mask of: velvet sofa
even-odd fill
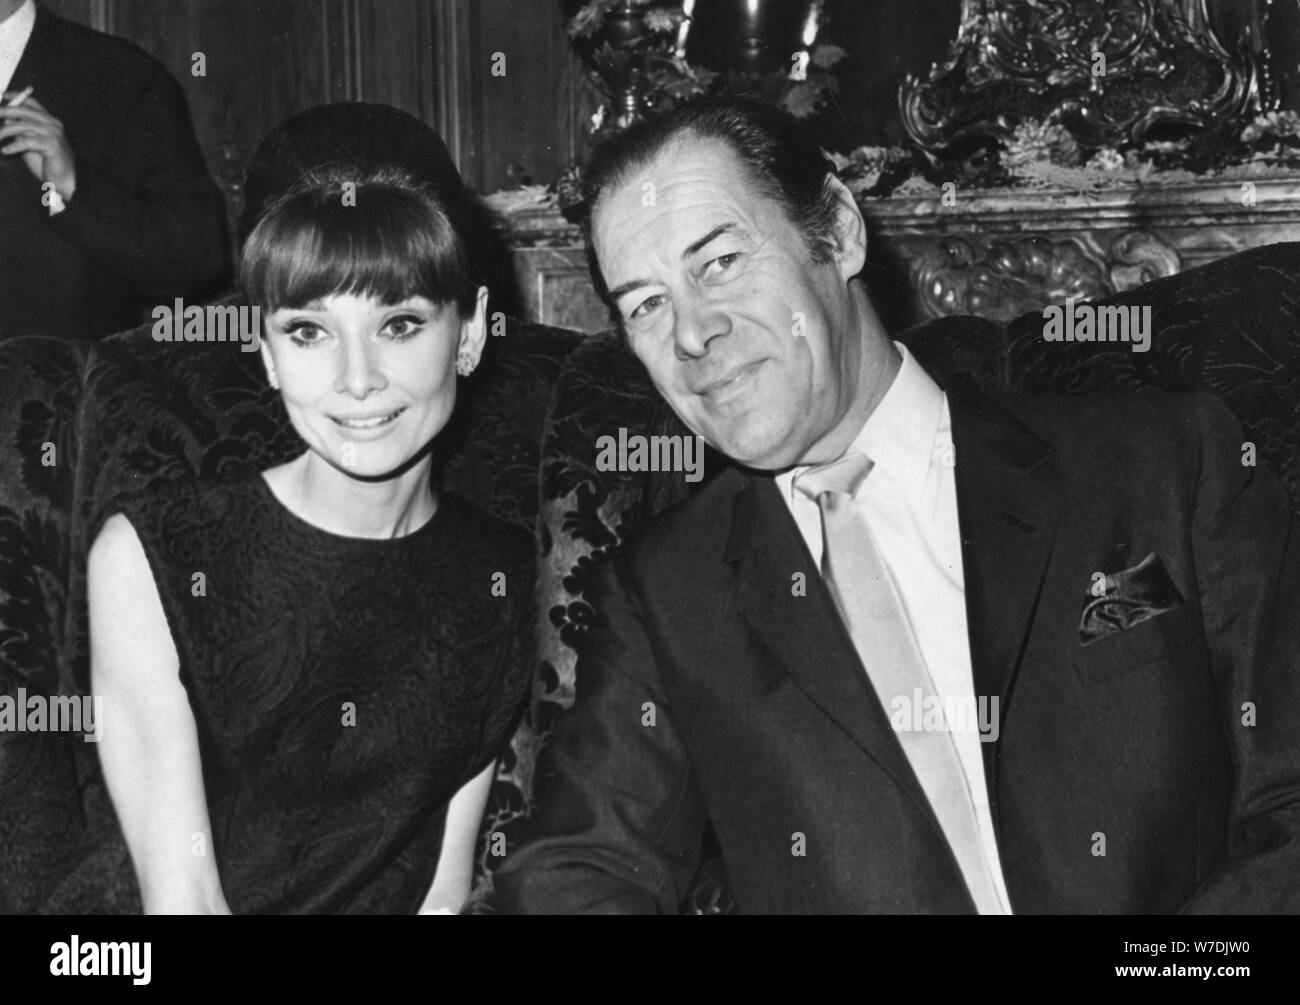
[[[144,326],[90,346],[29,336],[0,343],[0,693],[83,694],[89,685],[84,576],[86,551],[100,523],[128,496],[174,478],[231,476],[282,462],[303,449],[274,393],[267,389],[257,357],[233,344],[158,344]],[[493,512],[534,530],[538,541],[538,666],[533,703],[498,771],[481,842],[479,894],[490,884],[496,830],[512,844],[518,819],[533,810],[529,795],[536,756],[557,713],[573,701],[577,667],[574,647],[593,617],[583,593],[596,563],[626,543],[651,516],[697,489],[680,474],[601,471],[596,462],[598,437],[619,430],[670,435],[684,431],[615,335],[591,336],[512,321],[504,336],[490,338],[484,364],[468,382],[455,418],[438,443],[439,477]],[[1300,244],[1280,244],[1244,252],[1098,302],[1151,307],[1153,330],[1149,352],[1134,352],[1128,343],[1048,343],[1041,311],[1004,325],[971,317],[935,320],[898,335],[943,385],[1069,394],[1209,390],[1222,398],[1243,422],[1260,464],[1270,467],[1300,506]],[[0,733],[0,912],[113,913],[139,910],[139,892],[100,777],[94,744],[60,733]],[[682,909],[696,914],[731,911],[721,862],[712,856]],[[709,453],[705,482],[726,463]]]

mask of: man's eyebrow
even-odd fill
[[[686,247],[681,256],[683,261],[700,251],[712,241],[723,234],[736,230],[736,224],[729,222],[716,227],[701,238]],[[634,280],[623,284],[609,291],[608,297],[612,302],[616,302],[623,296],[637,289],[652,284],[647,280]]]
[[[639,288],[650,285],[649,280],[634,280],[623,284],[614,289],[609,291],[608,295],[610,302],[616,302],[625,295]]]
[[[719,236],[735,229],[735,224],[729,222],[716,227],[703,237],[689,245],[682,253],[682,260],[687,259],[702,249]]]

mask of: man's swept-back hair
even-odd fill
[[[836,167],[824,156],[816,139],[792,115],[761,99],[732,96],[699,98],[665,113],[641,121],[602,142],[594,150],[583,173],[581,215],[594,277],[601,295],[608,303],[607,290],[591,245],[591,214],[603,194],[628,180],[631,174],[651,161],[675,141],[682,137],[721,141],[737,156],[756,193],[776,201],[803,236],[813,261],[822,265],[832,260],[837,212],[837,196],[826,184]]]
[[[415,118],[388,106],[345,103],[315,108],[295,116],[272,131],[260,146],[249,169],[245,211],[240,222],[240,281],[246,298],[267,309],[298,308],[331,295],[369,296],[387,305],[420,295],[436,303],[455,303],[462,317],[473,313],[482,276],[482,228],[475,205],[436,132]]]

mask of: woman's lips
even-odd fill
[[[344,429],[360,431],[375,429],[388,425],[398,417],[405,409],[400,408],[391,412],[373,414],[366,416],[339,417],[330,415],[331,420]]]

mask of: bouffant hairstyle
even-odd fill
[[[463,316],[472,313],[483,274],[480,213],[437,133],[416,118],[389,106],[359,103],[341,103],[315,107],[280,124],[263,140],[250,163],[245,188],[245,207],[239,222],[241,288],[250,302],[270,310],[303,306],[334,294],[366,295],[388,304],[419,295],[437,303],[455,303]]]

